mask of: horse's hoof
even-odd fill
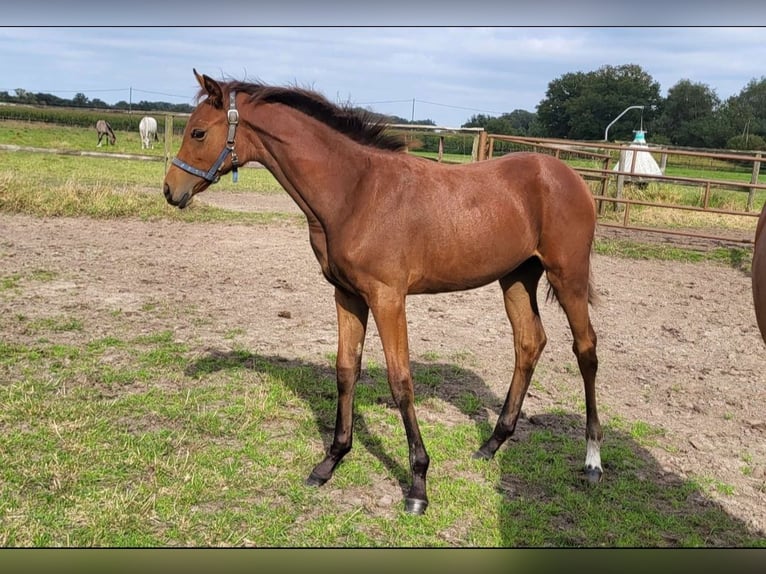
[[[490,460],[493,458],[493,454],[488,452],[481,449],[478,449],[472,456],[472,458],[476,460]]]
[[[588,484],[595,485],[601,482],[603,474],[602,470],[598,468],[585,468],[585,474]]]
[[[410,514],[417,515],[423,515],[429,503],[425,500],[410,498],[405,498],[405,511]]]
[[[313,472],[309,476],[305,481],[306,486],[319,487],[323,485],[327,482],[328,478],[323,478]]]

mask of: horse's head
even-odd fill
[[[201,75],[193,71],[202,89],[200,95],[205,97],[190,116],[185,129],[180,149],[165,177],[163,188],[165,197],[170,204],[182,208],[187,206],[193,195],[202,192],[219,179],[221,175],[234,171],[235,177],[239,163],[234,147],[234,137],[238,120],[238,113],[234,104],[234,92],[230,93],[228,99],[224,100],[225,94],[220,84],[206,75]]]

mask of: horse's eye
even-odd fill
[[[191,130],[191,137],[198,140],[202,140],[205,137],[206,131],[198,128],[196,128]]]

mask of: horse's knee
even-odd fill
[[[353,387],[359,378],[360,370],[356,365],[349,366],[339,365],[336,368],[336,379],[339,392],[341,392],[353,388]]]

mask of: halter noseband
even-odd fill
[[[202,178],[212,183],[216,183],[220,178],[219,171],[224,161],[230,153],[232,157],[232,180],[236,183],[238,179],[238,158],[234,148],[234,141],[236,129],[239,121],[239,116],[235,103],[236,92],[232,91],[230,94],[230,105],[227,112],[228,128],[227,143],[210,169],[206,171],[196,168],[177,158],[173,158],[171,163],[192,174]]]

